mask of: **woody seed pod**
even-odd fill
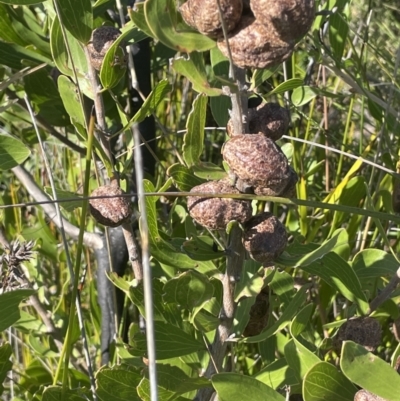
[[[181,15],[186,23],[196,29],[201,33],[213,37],[223,36],[222,27],[217,1],[218,0],[189,0],[180,7]],[[242,0],[220,0],[222,15],[224,21],[228,32],[234,29],[240,19],[242,11]]]
[[[311,27],[315,17],[315,0],[250,0],[250,6],[256,19],[262,24],[269,25],[267,24],[272,23],[278,34],[281,40],[288,41],[297,41],[305,35]]]
[[[294,48],[295,41],[286,41],[282,39],[271,21],[263,24],[253,17],[249,15],[243,15],[235,29],[228,35],[228,39],[233,61],[238,67],[245,68],[257,68],[261,69],[282,63],[290,56]],[[224,39],[219,39],[217,43],[218,47],[225,56],[228,57],[228,51],[226,43]]]
[[[120,36],[121,32],[117,28],[110,26],[101,26],[93,31],[91,38],[87,46],[90,57],[90,63],[98,72],[101,68],[103,60],[107,52],[114,42]],[[126,62],[125,56],[122,59],[117,61],[121,64],[125,64]],[[124,51],[121,46],[122,51]]]
[[[252,306],[250,310],[250,318],[248,323],[244,331],[243,330],[243,335],[246,337],[254,336],[260,334],[267,325],[268,321],[269,311],[269,291],[268,287],[264,287],[261,291],[257,296],[255,302]]]
[[[290,120],[290,114],[288,110],[275,103],[264,103],[255,108],[250,108],[248,112],[249,133],[261,133],[274,141],[279,140],[286,132],[289,126]],[[229,136],[232,136],[233,126],[231,118],[227,125],[227,132]]]
[[[339,329],[334,342],[336,348],[340,351],[343,341],[350,340],[362,345],[367,350],[372,352],[376,350],[381,340],[382,330],[380,324],[376,319],[369,317],[355,317],[345,322]]]
[[[231,220],[235,220],[242,223],[250,219],[252,211],[251,202],[243,200],[224,198],[209,198],[205,197],[189,196],[187,202],[189,212],[192,218],[197,221],[201,225],[210,229],[224,229]],[[232,187],[227,179],[218,181],[210,181],[192,188],[190,192],[221,193],[235,193],[239,194],[239,191]]]
[[[127,197],[121,197],[124,193],[121,188],[116,185],[111,184],[109,185],[105,185],[98,188],[92,192],[91,196],[107,196],[107,198],[90,199],[89,203],[92,216],[101,224],[105,226],[116,227],[120,225],[131,218],[132,212],[130,201]],[[116,197],[109,197],[114,196]]]
[[[286,157],[278,146],[270,139],[261,134],[248,135],[244,134],[235,136],[225,143],[222,150],[223,157],[232,171],[238,178],[249,186],[256,188],[261,187],[257,192],[271,196],[279,196],[287,187],[289,182],[293,181],[293,170],[289,169],[288,161]]]
[[[245,229],[243,239],[244,248],[250,253],[251,258],[261,263],[265,266],[269,265],[272,262],[283,252],[287,244],[287,235],[286,230],[282,223],[273,215],[267,212],[252,217],[245,225]]]
[[[354,401],[387,401],[387,400],[374,394],[369,392],[369,391],[362,389],[361,388],[354,396]]]

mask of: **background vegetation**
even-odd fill
[[[205,36],[184,30],[173,0],[148,0],[133,12],[111,0],[61,1],[0,0],[0,220],[2,251],[0,310],[0,392],[3,400],[148,400],[157,388],[159,400],[206,399],[213,389],[221,400],[307,400],[352,400],[360,387],[391,401],[400,401],[399,367],[400,345],[398,230],[400,204],[399,111],[400,14],[394,1],[317,1],[318,15],[311,30],[297,47],[289,61],[275,69],[246,71],[250,97],[278,102],[291,110],[291,128],[280,144],[299,176],[296,200],[252,197],[254,211],[271,210],[286,225],[290,243],[273,268],[267,269],[247,259],[233,297],[237,305],[223,365],[212,378],[201,376],[216,356],[210,346],[221,326],[228,233],[212,233],[196,225],[187,213],[185,192],[201,182],[225,176],[221,153],[231,100],[220,91],[223,85],[235,86],[228,78],[228,63]],[[132,226],[144,251],[143,267],[149,242],[155,338],[158,382],[149,379],[147,341],[143,329],[145,287],[128,266],[122,231],[100,227],[88,214],[85,196],[111,176],[114,165],[120,173],[122,187],[139,196],[142,189],[154,195],[132,198],[141,223]],[[94,28],[105,24],[121,26],[120,15],[127,17],[122,37],[134,46],[136,73],[115,62],[114,47],[107,53],[111,61],[100,72],[103,106],[98,101],[95,78],[83,50]],[[381,325],[378,345],[372,354],[361,345],[376,335],[376,326],[363,322],[353,333],[338,334],[339,327],[354,316],[370,316]],[[250,310],[258,294],[264,294],[259,319],[268,324],[259,335],[246,337],[242,335],[250,318]],[[95,99],[96,127],[89,115]],[[143,152],[144,168],[138,160],[139,141]],[[134,182],[143,167],[145,179]],[[48,198],[66,201],[45,203]]]

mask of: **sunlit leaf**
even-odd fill
[[[7,170],[17,166],[25,161],[30,154],[30,150],[18,139],[2,131],[0,134],[0,170]]]

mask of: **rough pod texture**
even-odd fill
[[[196,29],[201,33],[213,37],[218,37],[223,36],[222,27],[217,2],[217,0],[189,0],[181,6],[180,9],[182,16],[186,23]],[[242,11],[242,0],[220,0],[222,15],[228,32],[235,28],[240,19]]]
[[[250,6],[256,19],[261,23],[266,25],[272,23],[278,34],[281,40],[288,41],[297,41],[305,35],[311,27],[315,17],[315,0],[250,0]]]
[[[270,139],[261,134],[256,134],[252,135],[246,134],[241,135],[236,135],[225,143],[222,150],[223,157],[229,166],[231,170],[238,178],[254,188],[258,187],[263,188],[259,192],[265,195],[276,196],[280,195],[285,189],[293,178],[293,170],[289,169],[288,161],[286,157],[278,146]]]
[[[369,392],[370,391],[365,390],[361,389],[363,390],[359,390],[354,396],[354,401],[387,401],[387,400],[374,394]]]
[[[363,346],[369,351],[375,351],[381,341],[382,331],[381,325],[376,319],[369,317],[356,317],[345,322],[339,329],[335,339],[335,347],[340,351],[343,341],[350,340],[355,342]]]
[[[269,311],[269,291],[268,287],[262,289],[260,293],[257,296],[255,302],[252,306],[250,310],[250,316],[249,321],[244,331],[243,330],[243,335],[246,337],[254,336],[260,334],[267,325],[268,321]]]
[[[296,185],[298,181],[298,175],[290,165],[287,170],[288,172],[288,178],[282,180],[281,185],[269,186],[257,186],[253,187],[253,192],[257,195],[274,196],[278,196],[288,198],[292,198],[296,197]]]
[[[294,48],[295,41],[283,41],[272,23],[262,24],[252,16],[244,15],[241,19],[236,27],[229,35],[228,39],[233,61],[236,65],[242,68],[265,68],[282,63],[290,56]],[[219,39],[217,43],[219,48],[224,55],[228,58],[228,51],[226,43],[224,39]]]
[[[242,223],[250,219],[252,210],[251,206],[251,202],[247,201],[225,198],[209,198],[205,197],[189,196],[187,202],[189,212],[192,218],[197,221],[201,225],[210,229],[224,229],[230,220],[235,220]],[[240,193],[236,189],[231,186],[228,180],[221,180],[219,181],[210,181],[192,188],[190,192],[223,193]]]
[[[287,244],[287,234],[284,226],[274,215],[266,212],[251,218],[245,225],[243,241],[245,249],[249,252],[251,258],[266,266],[270,265],[284,250]]]
[[[117,28],[110,26],[101,26],[93,31],[91,38],[87,46],[90,57],[91,64],[96,70],[100,70],[105,55],[116,39],[120,36],[121,32]],[[125,60],[119,60],[120,63],[124,63],[127,61]]]
[[[120,187],[113,185],[106,185],[98,188],[92,192],[91,196],[107,196],[107,198],[90,199],[89,203],[92,216],[101,224],[112,227],[117,227],[130,218],[132,214],[131,203],[129,199],[125,197],[118,197],[124,193]],[[109,196],[117,196],[113,197],[109,198]]]
[[[275,141],[279,140],[287,132],[290,121],[290,112],[276,103],[262,103],[258,107],[249,109],[248,113],[249,133],[261,133],[266,136]],[[227,132],[229,136],[233,136],[233,126],[231,118],[227,125]]]

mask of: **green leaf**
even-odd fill
[[[312,352],[306,347],[302,344],[296,339],[292,339],[285,345],[284,350],[285,357],[288,364],[293,371],[298,381],[301,382],[308,370],[316,364],[320,362],[320,359]]]
[[[58,6],[60,14],[61,20],[67,30],[79,41],[84,44],[88,44],[93,28],[93,19],[91,1],[89,0],[63,0],[58,2]]]
[[[274,389],[279,389],[285,386],[291,386],[295,385],[299,383],[295,375],[293,370],[289,366],[285,358],[280,358],[267,366],[255,375],[254,377],[265,384]]]
[[[189,192],[193,187],[204,183],[204,180],[197,177],[186,167],[178,163],[173,165],[168,168],[167,173],[173,180],[175,186],[180,190],[185,192]]]
[[[220,373],[212,376],[212,383],[221,401],[283,401],[286,399],[277,392],[262,382],[251,377],[235,373]]]
[[[303,270],[311,274],[319,276],[329,284],[334,287],[345,297],[349,300],[356,303],[363,314],[367,312],[369,306],[357,275],[348,263],[335,253],[329,252],[321,258],[308,265],[302,267]]]
[[[340,61],[342,58],[348,34],[349,28],[344,15],[338,12],[332,13],[329,18],[329,40],[334,57],[335,61]]]
[[[305,86],[301,86],[294,89],[291,96],[291,99],[294,106],[299,107],[307,104],[308,103],[317,96],[317,94],[313,87]]]
[[[164,293],[163,300],[168,303],[170,302],[177,303],[182,307],[190,310],[200,305],[204,302],[212,297],[214,292],[214,287],[206,276],[195,271],[191,270],[183,273],[167,282],[164,287]]]
[[[289,305],[285,308],[282,314],[276,322],[266,330],[259,334],[259,335],[244,339],[244,342],[251,343],[255,343],[263,341],[276,333],[281,330],[289,324],[291,320],[296,314],[298,310],[302,305],[305,301],[307,297],[307,291],[309,287],[308,285],[303,285],[300,289],[294,296],[292,300]]]
[[[230,119],[229,113],[229,109],[232,108],[230,96],[220,96],[216,96],[210,97],[210,106],[212,114],[215,120],[220,127],[225,127]]]
[[[182,244],[182,250],[194,260],[204,261],[217,259],[225,256],[225,252],[214,249],[214,243],[213,239],[208,236],[199,236],[187,241]]]
[[[264,82],[273,75],[280,66],[280,65],[277,66],[270,69],[255,69],[251,79],[251,86],[249,90],[252,91],[262,84]]]
[[[42,69],[24,77],[25,89],[29,99],[33,106],[34,112],[50,124],[56,126],[65,126],[70,125],[70,119],[65,109],[58,90],[53,80],[45,69]]]
[[[166,95],[170,92],[171,88],[172,88],[167,79],[164,79],[159,82],[146,99],[140,109],[128,123],[128,124],[121,129],[118,134],[122,133],[130,128],[134,123],[138,123],[142,121],[149,115],[155,112],[157,107],[161,101],[165,100]]]
[[[191,167],[192,170],[195,176],[205,180],[219,180],[227,177],[227,173],[220,167],[212,163],[208,162],[199,162]]]
[[[42,401],[78,401],[87,400],[91,393],[90,390],[81,387],[75,390],[67,389],[63,389],[62,387],[54,386],[48,386],[43,392]]]
[[[27,159],[30,154],[30,150],[19,140],[8,134],[3,131],[0,134],[0,170],[7,170],[17,166],[22,163]]]
[[[0,333],[12,325],[17,322],[20,317],[20,311],[19,306],[20,302],[32,295],[36,291],[28,289],[22,289],[18,290],[7,292],[0,294]]]
[[[71,122],[78,123],[84,128],[86,124],[85,119],[76,86],[68,77],[64,75],[60,75],[58,78],[58,87],[61,98],[70,118]]]
[[[204,140],[204,131],[208,98],[205,94],[199,94],[194,101],[186,123],[187,132],[184,136],[183,145],[183,158],[187,166],[190,167],[198,162],[203,152]]]
[[[219,88],[212,87],[208,81],[206,69],[204,63],[203,55],[195,51],[187,57],[177,57],[171,60],[171,64],[172,68],[178,73],[184,76],[189,79],[193,86],[193,89],[199,93],[203,93],[209,96],[218,96],[222,95],[222,90]]]
[[[3,343],[0,347],[0,395],[4,392],[4,388],[2,384],[7,376],[8,370],[9,372],[12,368],[12,363],[10,360],[12,353],[12,348],[10,344],[8,343]]]
[[[157,321],[154,322],[155,328],[156,359],[160,360],[178,357],[186,355],[203,350],[205,350],[205,344],[184,331],[178,327],[169,323]],[[140,355],[145,356],[147,355],[146,340],[145,336],[141,333],[136,333],[131,340],[133,348],[133,352],[139,352]]]
[[[47,63],[45,64],[53,65],[52,60],[32,50],[28,49],[16,44],[11,43],[7,43],[0,41],[0,63],[11,68],[19,70],[27,66],[21,62],[23,60],[27,60],[36,64]]]
[[[182,253],[180,249],[165,241],[160,235],[158,230],[156,206],[155,205],[157,198],[148,196],[146,198],[146,209],[149,231],[149,238],[151,253],[152,256],[161,263],[172,267],[177,270],[186,269],[196,269],[214,270],[215,266],[212,262],[206,261],[202,262],[193,260],[187,255]],[[154,192],[154,186],[149,181],[145,180],[144,181],[145,192]]]
[[[38,0],[1,0],[1,4],[2,3],[13,5],[29,5],[42,3],[44,1]]]
[[[176,21],[177,12],[173,0],[147,0],[144,6],[144,10],[147,23],[152,33],[152,36],[159,40],[165,45],[179,51],[187,53],[194,51],[205,51],[213,48],[216,44],[216,42],[205,36],[191,30],[184,31],[184,24],[180,27],[177,26]]]
[[[400,401],[400,375],[388,364],[377,356],[369,352],[362,346],[350,341],[344,341],[342,348],[342,354],[340,364],[342,371],[347,378],[360,387],[389,401]]]
[[[283,93],[287,91],[292,90],[298,87],[303,85],[303,80],[298,78],[293,78],[284,82],[279,85],[266,95],[265,96],[266,98],[274,94],[278,94]]]
[[[139,384],[142,378],[140,374],[123,365],[121,366],[115,365],[112,369],[106,366],[101,368],[96,375],[96,390],[97,396],[100,401],[140,401],[140,397],[138,396],[136,388]]]
[[[304,401],[318,401],[322,400],[327,401],[353,401],[357,389],[336,367],[329,363],[325,362],[319,362],[310,369],[305,375],[303,383],[303,393]]]
[[[353,268],[359,278],[359,279],[370,278],[374,278],[387,275],[391,275],[395,274],[397,270],[399,265],[396,259],[393,255],[386,252],[382,250],[376,249],[365,249],[357,254],[354,259],[352,265]]]

